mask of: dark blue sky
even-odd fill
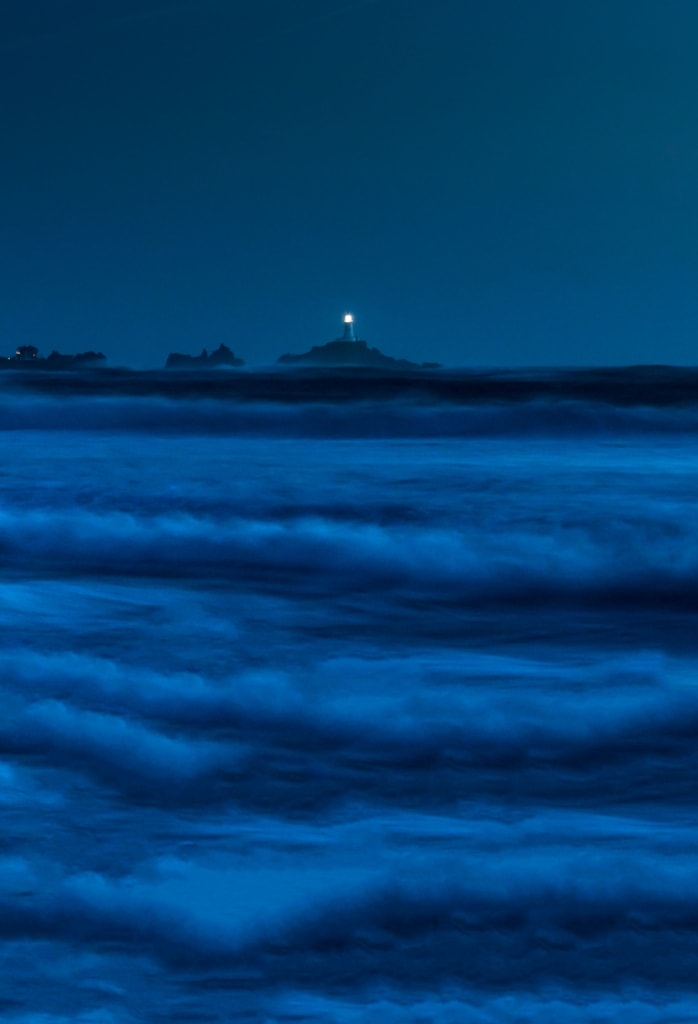
[[[3,353],[24,342],[70,351],[99,347],[115,362],[158,366],[170,350],[194,351],[225,341],[252,364],[328,340],[338,332],[341,313],[351,309],[368,340],[390,354],[462,364],[695,362],[698,349],[698,84],[698,5],[692,0],[336,0],[99,0],[4,0],[0,17],[2,255],[0,321]]]

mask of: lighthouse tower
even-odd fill
[[[354,318],[352,314],[346,313],[343,319],[344,327],[343,341],[355,341],[354,330]]]

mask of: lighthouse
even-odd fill
[[[346,313],[343,319],[344,327],[343,341],[355,341],[354,330],[354,318],[352,314]]]

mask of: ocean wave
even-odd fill
[[[282,816],[321,813],[353,804],[446,807],[490,797],[523,805],[574,799],[582,806],[621,806],[628,798],[647,805],[660,796],[680,809],[691,801],[690,775],[697,767],[698,697],[680,667],[609,666],[598,670],[595,686],[585,673],[559,672],[525,687],[515,665],[489,676],[462,657],[457,673],[442,672],[435,686],[434,670],[361,661],[300,669],[297,675],[277,671],[240,674],[215,684],[193,674],[168,676],[69,655],[49,658],[18,650],[1,660],[7,714],[0,728],[0,750],[6,756],[29,757],[56,770],[81,773],[127,799],[168,805],[235,804]]]
[[[525,524],[503,535],[491,535],[465,520],[460,529],[338,521],[318,517],[278,518],[210,518],[183,514],[139,515],[115,512],[100,515],[78,507],[56,511],[0,512],[0,548],[5,566],[21,571],[141,578],[222,578],[232,587],[254,587],[263,591],[293,585],[297,596],[392,591],[407,599],[431,598],[437,602],[480,608],[495,605],[596,607],[694,610],[698,604],[698,533],[690,522],[677,523],[673,512],[618,518],[612,521],[568,523],[562,521]]]
[[[52,892],[35,891],[21,901],[0,897],[0,931],[7,942],[21,938],[139,955],[164,967],[195,973],[199,984],[247,987],[262,980],[270,990],[291,984],[331,993],[354,990],[356,977],[365,977],[368,992],[387,984],[417,995],[447,985],[453,990],[498,991],[545,985],[583,985],[602,991],[644,984],[692,994],[697,963],[695,873],[693,865],[594,855],[555,860],[539,853],[537,862],[500,861],[492,867],[453,864],[366,886],[341,885],[308,907],[246,927],[206,918],[149,894],[142,885],[111,881],[95,873],[69,876],[57,881]]]
[[[0,916],[3,1019],[24,1024],[338,1020],[510,1022],[632,1019],[648,1024],[694,1020],[698,965],[694,810],[698,728],[694,617],[698,576],[693,435],[541,434],[470,440],[426,436],[450,417],[528,417],[541,397],[500,403],[395,396],[323,397],[320,383],[311,399],[194,395],[87,396],[8,390],[4,422],[49,408],[57,429],[7,429],[0,437],[0,614],[2,618],[0,756]],[[396,441],[378,439],[388,420],[360,421],[380,405],[376,415],[404,417],[419,433]],[[694,408],[674,394],[646,414],[676,424]],[[645,417],[637,402],[603,401],[598,380],[592,400],[611,417]],[[251,415],[278,437],[225,433],[235,417]],[[89,412],[110,407],[105,425],[94,432]],[[569,404],[591,412],[589,389]],[[153,427],[128,429],[145,411]],[[207,428],[209,413],[228,426]]]
[[[617,406],[585,400],[558,399],[517,402],[478,402],[464,404],[403,401],[390,397],[379,403],[360,399],[340,405],[317,402],[295,404],[280,397],[274,402],[237,401],[233,399],[140,397],[83,397],[70,403],[52,398],[6,399],[0,411],[0,432],[29,433],[36,431],[96,433],[155,434],[174,437],[203,436],[316,439],[447,438],[598,438],[695,436],[698,432],[698,406],[656,407],[650,405],[635,407]]]

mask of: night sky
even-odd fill
[[[195,352],[225,342],[252,365],[329,340],[339,333],[342,312],[353,311],[361,334],[386,353],[453,364],[695,363],[698,346],[698,6],[694,0],[283,0],[4,0],[0,6],[1,239],[0,352],[7,355],[21,342],[64,351],[103,350],[113,363],[159,367],[171,350]]]

